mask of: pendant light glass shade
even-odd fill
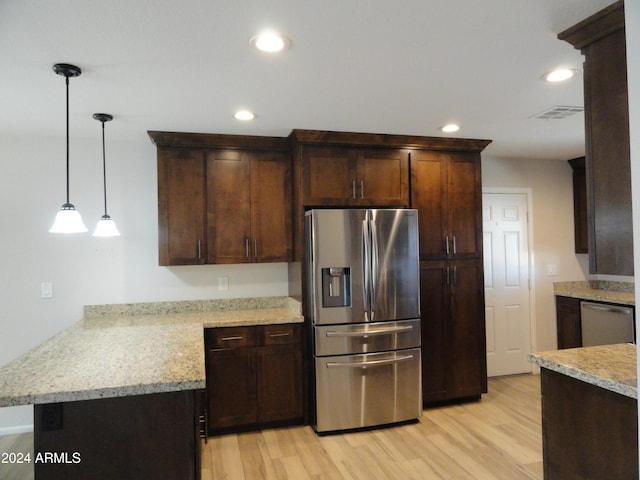
[[[55,233],[81,233],[89,231],[82,221],[80,214],[69,200],[69,77],[78,77],[81,73],[80,68],[69,64],[56,64],[52,67],[55,73],[65,77],[66,91],[66,202],[62,205],[61,209],[57,214],[54,223],[48,232]]]
[[[113,120],[112,114],[96,113],[92,117],[102,123],[102,139],[103,161],[103,181],[104,203],[104,214],[99,221],[92,236],[108,237],[119,236],[120,234],[115,224],[115,223],[107,213],[106,173],[105,135],[105,122]]]
[[[104,215],[98,222],[95,230],[93,236],[109,237],[116,236],[120,235],[115,223],[108,215]]]
[[[53,233],[83,233],[88,231],[87,227],[84,224],[79,213],[72,204],[64,204],[61,209],[56,215],[54,223],[48,232]]]

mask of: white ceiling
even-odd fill
[[[613,0],[284,0],[0,0],[0,134],[64,137],[65,81],[51,70],[53,63],[72,63],[82,68],[82,76],[70,79],[71,136],[100,137],[100,125],[91,115],[99,111],[115,115],[108,127],[108,139],[148,141],[146,130],[285,136],[294,128],[434,136],[445,136],[436,128],[451,121],[461,123],[463,130],[451,136],[494,140],[484,153],[496,157],[564,160],[584,154],[583,113],[564,120],[537,120],[529,117],[555,105],[582,106],[582,75],[560,86],[542,83],[540,75],[558,66],[582,69],[581,53],[556,37],[558,33],[610,4]],[[262,54],[249,46],[249,38],[265,28],[277,29],[291,38],[292,48],[276,56]],[[233,119],[233,112],[241,107],[256,111],[257,119],[247,124]]]

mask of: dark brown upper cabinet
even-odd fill
[[[223,263],[274,262],[290,261],[292,254],[291,225],[291,178],[289,145],[285,138],[173,133],[169,132],[148,132],[158,149],[159,264],[164,265],[189,265]]]

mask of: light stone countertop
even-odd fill
[[[197,311],[203,306],[195,302],[171,302],[175,308],[163,309],[170,305],[166,301],[157,309],[173,313],[157,313],[153,304],[133,304],[124,309],[120,306],[96,306],[95,311],[85,308],[85,319],[71,326],[42,344],[0,368],[0,407],[72,401],[197,389],[205,389],[204,328],[231,326],[302,322],[303,318],[296,306],[286,302],[253,302],[251,298],[246,302],[229,302],[215,303],[214,311]]]
[[[637,399],[637,382],[636,345],[630,344],[607,345],[557,350],[530,354],[528,358],[530,362],[545,368],[629,397]]]
[[[554,295],[618,304],[624,305],[635,306],[634,284],[630,282],[590,281],[574,281],[572,282],[556,282],[553,284],[554,290]]]

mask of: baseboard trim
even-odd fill
[[[0,436],[9,435],[13,434],[28,433],[33,432],[34,429],[33,424],[28,425],[23,425],[7,427],[0,427]]]

